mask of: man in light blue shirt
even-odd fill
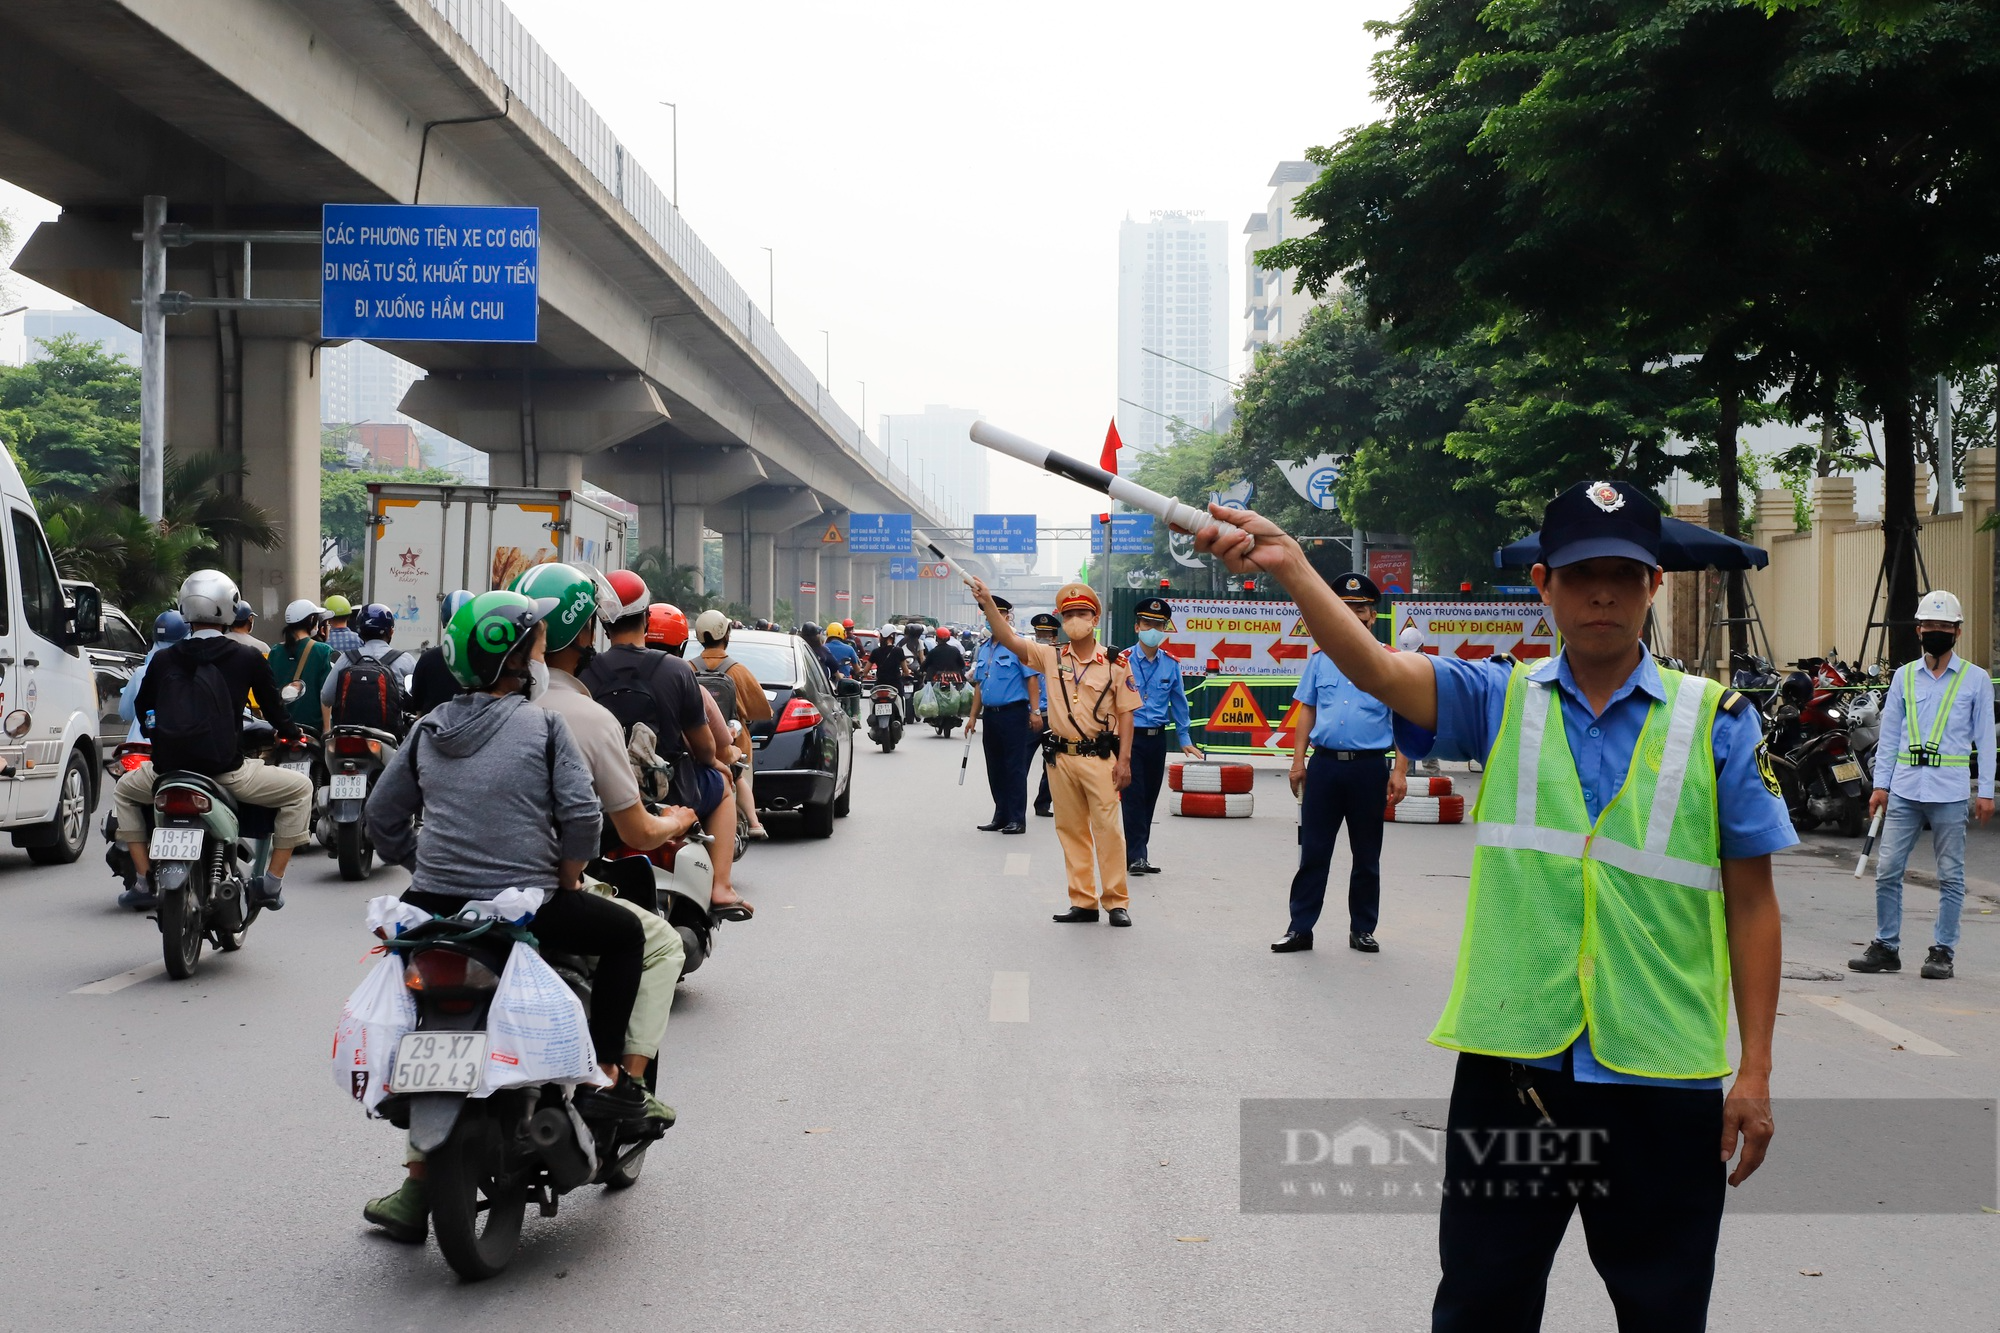
[[[1031,758],[1030,731],[1029,672],[1011,651],[990,639],[981,648],[970,676],[975,692],[965,732],[972,736],[983,715],[987,724],[982,747],[994,811],[991,820],[977,829],[1012,834],[1024,834],[1027,804],[1026,781]],[[1004,615],[1011,615],[1012,605],[1004,599],[995,598],[995,604]]]
[[[1933,942],[1920,974],[1927,979],[1952,978],[1964,893],[1964,850],[1969,804],[1983,825],[1993,811],[1995,739],[1994,689],[1989,674],[1954,653],[1964,615],[1956,595],[1941,590],[1929,593],[1919,602],[1917,627],[1924,655],[1894,672],[1883,712],[1870,801],[1871,819],[1886,809],[1878,851],[1876,936],[1861,957],[1849,960],[1848,969],[1864,973],[1899,972],[1903,879],[1909,857],[1925,823],[1932,827],[1940,897]],[[1971,761],[1976,748],[1980,767],[1976,803],[1972,798]]]
[[[1161,597],[1143,598],[1135,608],[1135,632],[1140,644],[1122,654],[1141,702],[1135,713],[1132,752],[1132,781],[1121,794],[1121,815],[1127,846],[1128,874],[1160,873],[1149,859],[1150,830],[1165,772],[1168,728],[1174,728],[1183,756],[1199,760],[1202,752],[1193,744],[1191,719],[1178,659],[1162,647],[1173,626],[1171,605]]]

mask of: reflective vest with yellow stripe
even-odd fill
[[[1430,1040],[1447,1048],[1520,1060],[1560,1054],[1588,1027],[1596,1061],[1620,1073],[1667,1078],[1705,1078],[1725,1075],[1729,964],[1721,886],[1716,782],[1711,736],[1721,688],[1710,680],[1661,669],[1665,701],[1652,704],[1622,788],[1592,825],[1564,726],[1553,662],[1517,665],[1509,681],[1502,726],[1487,759],[1474,815],[1476,840],[1465,927],[1450,998]],[[1533,667],[1544,667],[1547,680],[1530,679]]]

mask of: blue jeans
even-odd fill
[[[1892,948],[1899,948],[1904,870],[1924,824],[1928,822],[1933,830],[1940,900],[1933,941],[1944,948],[1957,947],[1964,894],[1964,856],[1969,800],[1949,802],[1918,802],[1890,793],[1878,850],[1876,889],[1878,927],[1875,938]]]

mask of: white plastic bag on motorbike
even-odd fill
[[[546,899],[545,891],[539,889],[508,888],[489,900],[468,899],[460,914],[497,919],[515,925],[523,925],[531,919]]]
[[[371,1116],[384,1094],[400,1038],[414,1028],[417,1015],[414,1001],[404,985],[402,957],[392,952],[382,958],[344,1003],[336,1028],[331,1055],[331,1073],[339,1091],[359,1103]]]
[[[431,920],[433,914],[401,901],[396,895],[380,895],[369,900],[366,911],[366,923],[371,932],[384,939],[395,938],[406,931]]]
[[[548,1083],[608,1085],[594,1056],[585,1007],[551,966],[532,948],[517,941],[510,952],[489,1012],[486,1068],[478,1096],[508,1087]]]

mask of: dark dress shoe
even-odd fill
[[[1016,835],[1025,833],[1025,825],[1018,822],[1014,822],[1001,826],[999,831],[1005,834],[1012,834]]]
[[[1042,817],[1053,818],[1053,812],[1052,808],[1035,807],[1034,814],[1038,817]]]
[[[1289,932],[1279,941],[1270,946],[1272,952],[1283,953],[1302,951],[1311,951],[1313,947],[1313,937],[1310,931],[1304,932]]]
[[[1109,909],[1108,916],[1108,922],[1110,926],[1119,927],[1129,927],[1131,923],[1128,909],[1122,908]]]
[[[1137,874],[1152,874],[1159,873],[1159,869],[1144,858],[1138,858],[1128,863],[1128,873]]]
[[[1099,918],[1099,910],[1095,908],[1078,908],[1074,907],[1064,913],[1053,915],[1052,920],[1058,923],[1096,923]]]
[[[1351,933],[1349,937],[1349,947],[1354,950],[1369,953],[1379,952],[1379,945],[1371,933]]]
[[[990,822],[976,826],[978,831],[1001,831],[1005,826],[999,822]]]

